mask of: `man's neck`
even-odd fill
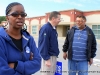
[[[82,30],[87,26],[82,26],[84,27],[79,27],[80,30]]]
[[[76,26],[78,29],[83,30],[86,26],[86,25],[79,27],[77,24]]]
[[[53,26],[51,27],[55,27],[55,24],[53,22],[49,21],[49,23]]]

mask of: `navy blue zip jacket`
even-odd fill
[[[22,37],[23,35],[22,40],[22,44],[23,50],[22,52],[19,50],[18,49],[15,45],[12,40],[6,32],[4,28],[2,27],[0,27],[0,75],[30,75],[40,70],[41,64],[41,59],[39,51],[36,47],[33,37],[29,35],[29,33],[25,31],[22,31]],[[17,62],[19,63],[17,64],[15,69],[10,68],[8,64],[9,63],[14,63]],[[34,59],[30,60],[30,55],[31,51],[33,54],[33,58]]]
[[[56,29],[55,30],[49,22],[46,23],[46,24],[42,26],[39,32],[39,36],[38,47],[40,51],[40,53],[43,59],[46,60],[50,59],[50,56],[58,56],[59,55],[58,42],[58,38],[57,40],[58,35]]]

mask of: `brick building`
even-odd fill
[[[57,27],[58,36],[61,37],[65,37],[66,33],[66,31],[74,25],[75,25],[75,20],[77,15],[82,15],[86,16],[87,20],[86,24],[92,29],[97,39],[100,39],[100,10],[88,11],[82,11],[75,9],[72,9],[68,10],[59,11],[61,14],[61,21],[59,25]],[[48,17],[50,13],[48,12],[49,13],[45,13],[45,15],[41,16],[26,18],[25,20],[25,24],[26,22],[28,32],[32,34],[30,35],[37,36],[38,36],[39,30],[42,26],[44,24],[47,22],[48,22]],[[1,23],[4,24],[4,22]]]

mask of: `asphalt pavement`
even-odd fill
[[[100,41],[97,41],[97,47],[96,58],[95,56],[94,61],[92,65],[87,68],[89,68],[88,75],[100,75]],[[64,43],[65,38],[59,37],[61,38],[58,38],[59,47],[60,51],[59,57],[58,57],[57,61],[62,62],[62,75],[68,75],[68,68],[67,70],[68,66],[68,62],[67,64],[68,61],[63,59],[62,55],[63,57],[62,47]],[[37,47],[38,45],[38,37],[34,37],[34,39],[36,43]],[[41,75],[41,72],[39,71],[36,73],[32,75]]]

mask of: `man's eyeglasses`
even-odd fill
[[[85,21],[83,20],[79,21],[81,20],[76,20],[76,22],[81,22],[81,23]]]
[[[22,13],[14,12],[10,14],[8,14],[8,16],[19,17],[19,15],[22,17],[26,17],[28,15],[26,13]]]

